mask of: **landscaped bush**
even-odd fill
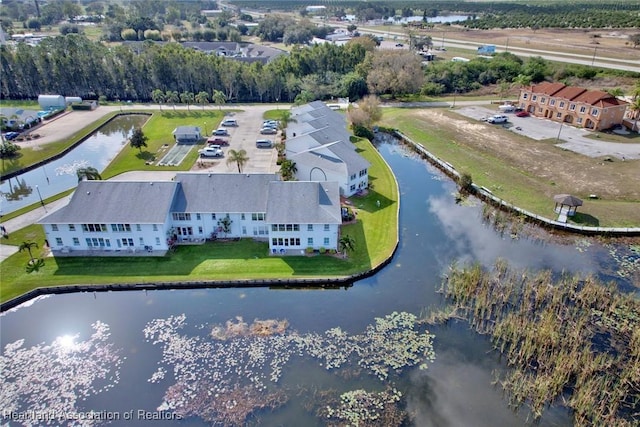
[[[353,127],[353,131],[354,135],[362,138],[366,138],[371,141],[374,139],[374,134],[372,130],[366,127],[359,125],[354,124]]]
[[[326,252],[326,248],[322,247],[319,248],[319,253],[321,254],[325,254]]]
[[[313,247],[308,247],[305,249],[305,253],[308,254],[312,254],[314,250]]]

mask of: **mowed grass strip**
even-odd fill
[[[434,114],[424,114],[422,109],[384,108],[381,125],[397,129],[438,157],[450,163],[460,172],[470,173],[475,183],[490,189],[494,195],[531,212],[550,218],[555,218],[553,195],[564,193],[573,194],[583,199],[584,205],[577,210],[589,216],[589,225],[597,225],[605,227],[637,227],[640,223],[640,176],[637,172],[640,165],[640,161],[618,161],[610,162],[563,150],[548,142],[532,140],[499,127],[494,127],[469,120],[453,112],[438,109],[439,120],[432,120]],[[482,129],[483,135],[473,135],[465,129],[465,123],[474,126],[487,126]],[[589,194],[597,194],[600,198],[596,200],[589,200]],[[499,143],[495,144],[497,135]]]
[[[245,239],[235,242],[208,242],[202,245],[180,246],[175,252],[162,257],[87,257],[45,258],[45,265],[37,271],[28,274],[25,268],[30,257],[26,251],[16,253],[0,264],[0,300],[4,302],[35,288],[77,284],[146,283],[219,280],[292,278],[305,277],[342,277],[366,271],[382,263],[392,254],[398,239],[398,193],[394,175],[371,143],[366,140],[357,140],[356,145],[359,152],[372,164],[369,172],[374,188],[365,196],[351,198],[350,203],[358,211],[357,222],[342,227],[342,234],[348,234],[355,239],[355,252],[349,252],[347,258],[330,254],[310,256],[272,257],[268,255],[268,243]],[[35,258],[43,257],[42,244],[45,238],[41,225],[32,225],[12,233],[2,243],[19,246],[23,241],[35,241],[40,246],[32,251]]]

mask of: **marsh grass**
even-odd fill
[[[536,420],[542,415],[545,408],[559,401],[572,410],[576,425],[638,425],[640,419],[640,302],[632,296],[622,293],[612,284],[603,284],[594,278],[565,274],[555,279],[549,270],[535,273],[510,270],[505,261],[499,260],[492,271],[486,271],[478,265],[463,267],[453,264],[440,290],[451,303],[446,310],[431,316],[430,320],[444,322],[453,318],[463,317],[480,333],[491,335],[492,342],[512,370],[498,381],[507,393],[510,406],[517,410],[523,404],[529,405]]]

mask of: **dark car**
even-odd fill
[[[228,146],[229,144],[229,142],[225,139],[217,137],[212,137],[207,140],[207,144],[210,145]]]
[[[17,132],[8,132],[4,135],[6,140],[12,140],[17,138],[20,134]]]
[[[526,111],[519,111],[514,114],[518,117],[528,117],[530,114]]]

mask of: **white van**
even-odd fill
[[[236,119],[226,119],[222,121],[221,126],[228,127],[234,127],[238,126]]]

